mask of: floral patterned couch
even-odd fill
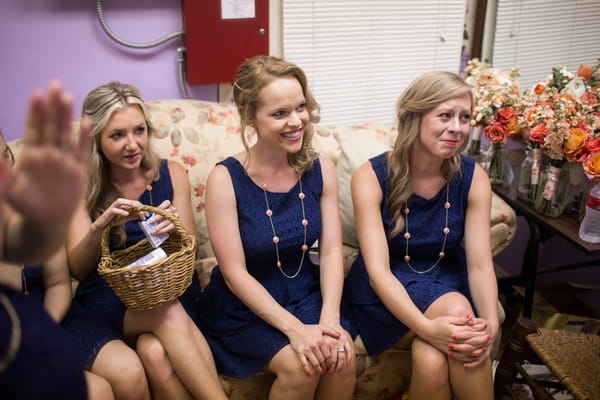
[[[192,190],[192,204],[196,219],[198,244],[197,269],[202,286],[206,284],[216,261],[208,239],[204,210],[205,183],[208,174],[215,163],[242,150],[243,146],[240,137],[239,118],[234,105],[195,100],[174,99],[150,101],[146,104],[157,132],[155,148],[162,157],[177,160],[187,169]],[[314,143],[317,150],[326,154],[337,163],[340,183],[340,206],[343,222],[345,267],[349,268],[357,253],[357,241],[353,226],[351,201],[348,190],[350,177],[354,169],[372,155],[382,152],[391,145],[397,132],[394,126],[381,124],[368,123],[354,126],[337,126],[317,125]],[[356,363],[357,377],[354,399],[377,400],[388,400],[408,387],[410,376],[410,351],[391,349],[376,357],[368,357],[359,337],[356,343],[357,359]],[[253,400],[266,399],[273,377],[265,372],[251,378],[241,380],[223,376],[221,382],[230,400]],[[508,245],[515,234],[516,224],[514,211],[503,201],[494,195],[491,217],[492,226],[491,230],[494,253],[498,253]],[[18,151],[19,144],[18,140],[8,143]]]

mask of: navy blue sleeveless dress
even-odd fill
[[[253,182],[237,159],[230,157],[220,163],[227,168],[231,177],[235,193],[241,238],[248,272],[261,283],[278,303],[306,324],[315,324],[319,322],[322,303],[318,266],[312,263],[306,253],[301,270],[295,278],[289,279],[278,270],[272,229],[268,218],[265,214],[266,208],[263,189]],[[225,283],[220,269],[217,265],[213,270],[209,283],[203,291],[200,303],[200,313],[198,323],[212,350],[219,373],[236,378],[244,378],[253,375],[262,370],[279,350],[290,342],[285,335],[264,321],[243,304],[230,290]],[[272,218],[279,239],[280,260],[287,275],[293,275],[298,269],[302,254],[303,235],[299,182],[287,192],[267,192],[270,207],[273,211]],[[306,217],[308,221],[306,242],[309,246],[317,240],[321,231],[320,201],[323,185],[320,162],[316,159],[313,167],[302,175],[302,187],[305,194],[304,204]],[[341,324],[345,329],[350,330],[350,326],[343,314]]]
[[[0,284],[0,295],[3,300],[0,306],[0,360],[6,356],[9,342],[15,333],[13,329],[15,324],[8,309],[17,312],[21,335],[18,350],[15,357],[0,374],[0,399],[34,400],[40,399],[57,400],[81,400],[87,398],[87,390],[83,371],[84,367],[72,342],[66,333],[47,313],[38,299],[33,298],[6,286]]]
[[[390,256],[390,266],[393,274],[403,285],[417,307],[423,312],[439,297],[448,292],[460,292],[471,301],[467,275],[465,252],[462,243],[468,195],[474,170],[474,160],[462,156],[462,173],[456,173],[449,184],[449,201],[451,205],[448,226],[450,230],[445,248],[445,256],[434,269],[427,273],[417,274],[410,269],[404,259],[406,242],[403,232],[388,240]],[[344,296],[352,311],[353,320],[369,355],[376,355],[391,347],[408,332],[408,328],[393,316],[387,309],[369,284],[368,276],[362,255],[360,252],[345,281]],[[426,199],[414,194],[408,199],[410,234],[409,250],[411,266],[418,271],[428,270],[438,259],[438,255],[442,247],[446,196],[445,186],[432,199]],[[388,237],[393,227],[393,219],[387,207],[389,196],[389,189],[386,153],[373,157],[370,161],[383,193],[381,209],[385,230]]]
[[[123,320],[126,308],[105,280],[98,273],[95,267],[86,278],[80,281],[75,294],[72,305],[63,323],[70,334],[83,359],[84,363],[87,367],[91,366],[101,348],[111,340],[123,340]],[[159,179],[152,184],[152,194],[145,190],[138,200],[143,204],[157,206],[165,200],[173,200],[173,187],[168,167],[167,160],[163,159],[160,166]],[[194,321],[196,317],[197,303],[200,295],[200,287],[198,278],[195,273],[190,286],[179,299],[186,311]],[[125,247],[131,246],[145,237],[137,221],[131,221],[125,224],[126,240]]]

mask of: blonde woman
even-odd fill
[[[131,208],[144,204],[159,207],[177,215],[186,230],[195,233],[190,197],[190,188],[185,169],[176,162],[163,160],[153,151],[151,139],[153,130],[138,90],[133,86],[116,82],[112,82],[92,90],[84,100],[82,117],[91,120],[93,138],[87,168],[88,182],[86,194],[75,213],[67,238],[67,251],[71,275],[80,280],[70,312],[64,323],[84,357],[87,368],[108,380],[117,399],[149,399],[151,389],[153,398],[167,398],[224,399],[210,351],[203,336],[194,323],[196,303],[201,292],[196,275],[191,285],[179,299],[154,309],[141,311],[126,308],[97,270],[100,252],[101,236],[105,228],[112,227],[111,248],[126,248],[145,237],[137,222],[145,216],[130,212]],[[167,233],[174,228],[172,222],[155,215],[157,225],[154,230],[155,234]],[[136,342],[142,359],[134,349]]]
[[[499,328],[497,309],[497,289],[491,254],[490,229],[491,185],[484,170],[471,159],[460,155],[468,136],[472,104],[470,88],[459,75],[447,72],[431,72],[418,77],[401,95],[397,104],[398,136],[392,150],[372,158],[355,172],[351,184],[356,224],[361,251],[345,282],[345,298],[350,302],[358,332],[369,354],[376,355],[393,346],[410,346],[412,350],[412,374],[409,392],[410,399],[467,399],[480,400],[493,398],[490,349]]]
[[[239,378],[251,376],[262,370],[274,373],[276,377],[269,394],[269,399],[350,399],[354,390],[355,373],[353,341],[349,332],[351,328],[341,306],[343,278],[341,232],[336,171],[332,161],[315,153],[311,146],[314,122],[318,121],[317,104],[308,89],[306,76],[298,66],[275,57],[258,56],[245,61],[238,71],[234,87],[234,97],[241,119],[241,133],[249,125],[256,133],[256,144],[221,162],[210,173],[207,184],[206,215],[211,244],[219,263],[202,295],[200,325],[210,343],[220,373]],[[319,239],[320,265],[316,266],[308,257],[308,248]]]

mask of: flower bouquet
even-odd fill
[[[554,67],[550,77],[524,92],[519,105],[520,109],[519,124],[523,129],[525,139],[533,148],[540,147],[550,159],[550,165],[546,170],[539,185],[541,192],[532,184],[532,194],[536,195],[535,206],[538,211],[546,215],[559,216],[563,211],[569,196],[568,173],[566,183],[561,183],[561,169],[565,162],[583,162],[586,169],[587,161],[591,158],[597,135],[595,131],[598,124],[598,99],[597,86],[590,86],[595,69],[580,68],[577,74],[573,74],[563,67]],[[593,161],[587,166],[593,168]]]
[[[519,98],[519,87],[516,79],[519,75],[519,71],[514,69],[508,74],[478,59],[474,58],[468,62],[465,81],[472,86],[473,100],[474,98],[473,117],[470,123],[473,127],[467,154],[476,155],[480,153],[481,131],[497,124],[492,130],[497,131],[501,124],[505,128],[508,136],[518,136],[520,132],[520,126],[518,125],[514,107]],[[502,139],[505,144],[507,141]]]

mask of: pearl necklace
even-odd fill
[[[445,213],[445,225],[442,231],[444,236],[441,250],[439,253],[439,257],[437,261],[430,267],[422,271],[414,269],[410,263],[409,248],[409,240],[411,236],[408,230],[408,214],[410,213],[410,209],[408,207],[408,202],[405,203],[404,213],[405,215],[405,230],[404,237],[406,240],[406,246],[404,260],[406,261],[407,265],[414,273],[421,274],[425,274],[431,271],[438,265],[441,260],[445,255],[445,246],[447,241],[447,237],[450,231],[448,224],[448,216],[449,210],[451,206],[449,202],[449,185],[447,182],[446,187],[446,202],[444,203]]]
[[[299,192],[298,197],[301,203],[302,218],[301,223],[303,230],[304,241],[301,247],[302,255],[298,269],[293,275],[286,274],[282,267],[282,263],[280,259],[279,248],[278,244],[280,240],[276,232],[272,218],[273,212],[270,207],[267,194],[267,186],[264,182],[261,186],[263,190],[265,201],[266,209],[265,213],[269,220],[273,234],[272,240],[275,246],[277,261],[276,265],[279,270],[286,278],[293,279],[300,273],[305,257],[305,255],[308,249],[307,240],[307,229],[308,221],[305,215],[304,201],[305,195],[303,191],[301,177],[299,177]]]

